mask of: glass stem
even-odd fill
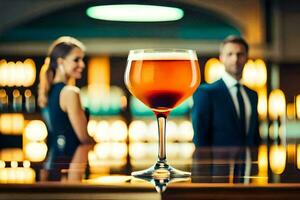
[[[166,117],[162,115],[158,115],[157,117],[158,125],[158,137],[159,141],[158,158],[158,162],[160,162],[165,163],[166,161]]]

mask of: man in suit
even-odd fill
[[[258,146],[260,138],[258,128],[258,116],[257,109],[258,97],[256,92],[248,88],[241,83],[242,73],[244,66],[248,59],[248,44],[243,38],[236,36],[229,36],[224,40],[220,46],[220,61],[225,65],[225,71],[221,79],[211,84],[204,84],[199,87],[193,96],[194,100],[194,105],[192,111],[192,119],[194,131],[194,142],[196,146]]]

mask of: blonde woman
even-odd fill
[[[80,89],[74,86],[67,85],[70,79],[80,79],[85,66],[83,61],[85,48],[83,44],[75,38],[65,36],[59,38],[53,42],[49,49],[48,56],[45,61],[45,64],[41,71],[40,76],[38,103],[42,110],[46,110],[49,115],[48,116],[47,123],[51,130],[48,138],[50,143],[53,142],[63,144],[66,142],[77,143],[90,143],[92,141],[87,132],[87,118],[81,105],[80,98]]]

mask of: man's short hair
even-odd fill
[[[239,36],[234,35],[230,35],[224,39],[220,46],[220,50],[222,50],[223,46],[228,43],[233,43],[240,44],[244,46],[247,53],[248,53],[249,49],[249,46],[245,39]]]

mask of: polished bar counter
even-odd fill
[[[1,161],[0,176],[0,199],[140,199],[144,200],[149,199],[299,199],[300,193],[300,146],[294,143],[286,145],[262,145],[258,148],[219,147],[215,148],[195,148],[191,156],[182,157],[170,156],[169,163],[180,169],[193,172],[191,178],[185,179],[161,180],[143,180],[134,178],[130,176],[131,171],[143,169],[151,165],[156,160],[150,159],[133,159],[130,155],[130,148],[124,162],[119,159],[104,157],[104,151],[99,151],[103,146],[96,145],[92,146],[63,146],[48,147],[47,155],[43,161],[33,162],[24,161],[20,162]],[[109,146],[109,151],[115,151],[115,147]],[[183,146],[179,147],[184,152]]]

